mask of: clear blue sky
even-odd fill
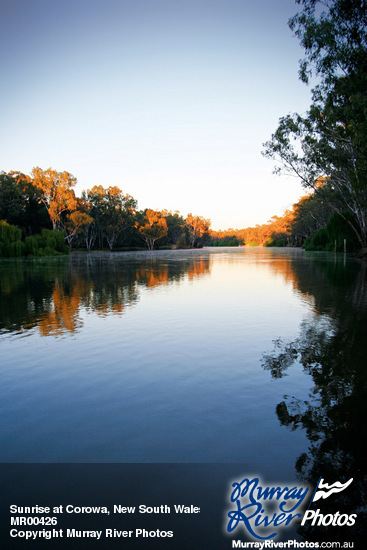
[[[190,212],[211,219],[213,229],[241,228],[266,222],[273,214],[279,215],[303,194],[297,179],[273,176],[273,164],[261,156],[262,145],[276,128],[279,117],[288,113],[306,111],[310,101],[310,90],[298,80],[298,61],[304,54],[286,23],[299,7],[291,0],[0,0],[0,81],[0,170],[19,170],[29,174],[34,166],[70,171],[78,180],[76,194],[97,184],[118,186],[138,200],[138,208],[178,210],[185,216]]]

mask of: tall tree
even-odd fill
[[[144,214],[143,220],[138,226],[139,232],[142,238],[145,242],[149,250],[153,250],[156,242],[167,234],[167,223],[165,218],[160,211],[156,211],[149,209],[147,209]]]
[[[105,189],[100,185],[98,186],[94,186],[92,189],[82,192],[82,199],[83,205],[82,210],[93,218],[93,223],[89,226],[85,236],[87,248],[89,250],[93,247],[96,240],[97,240],[99,248],[103,248],[103,219],[104,215],[103,210],[103,204],[105,193]]]
[[[119,236],[130,226],[134,225],[135,222],[134,217],[137,205],[136,200],[128,194],[124,194],[121,189],[115,186],[107,187],[104,204],[104,229],[106,238],[108,245],[111,251]]]
[[[325,227],[330,217],[333,213],[333,210],[324,199],[324,196],[326,191],[324,188],[320,194],[316,188],[316,191],[301,198],[297,203],[293,205],[294,214],[294,218],[291,225],[291,230],[292,242],[297,246],[302,246],[306,238],[310,237],[318,230]]]
[[[61,227],[62,223],[61,215],[69,211],[75,211],[77,203],[73,188],[77,182],[76,178],[66,171],[62,172],[58,172],[52,169],[43,170],[36,166],[32,171],[33,181],[34,186],[41,191],[41,200],[47,209],[54,229]]]
[[[19,226],[22,230],[24,235],[29,235],[40,232],[42,228],[46,228],[50,227],[50,219],[48,213],[40,203],[41,197],[41,192],[33,186],[31,178],[20,172],[12,171],[8,173],[0,172],[0,220],[3,219],[7,221],[11,224]]]
[[[210,229],[211,221],[200,216],[195,216],[189,213],[185,221],[187,227],[189,231],[190,239],[190,247],[197,247],[203,244],[203,240],[205,240],[205,236],[208,235],[209,229]]]
[[[306,115],[293,114],[281,118],[277,129],[265,146],[264,156],[282,161],[282,170],[298,175],[306,188],[317,188],[320,177],[324,177],[323,187],[325,191],[324,199],[351,227],[357,236],[361,247],[367,247],[367,32],[367,0],[296,0],[303,9],[288,22],[304,48],[306,56],[300,63],[300,79],[307,83],[313,76],[317,77],[317,84],[312,91],[312,103]],[[345,216],[346,211],[352,216]]]
[[[0,175],[0,220],[6,220],[9,224],[19,225],[24,215],[24,201],[16,181],[12,174],[8,174],[3,171]]]
[[[165,210],[161,214],[165,217],[167,224],[167,234],[165,240],[168,244],[176,245],[179,240],[185,237],[185,228],[186,230],[185,220],[181,214],[177,211],[173,212]]]
[[[129,227],[133,227],[135,223],[135,213],[137,205],[137,201],[131,196],[123,193],[121,189],[116,186],[112,186],[105,188],[99,184],[81,195],[84,202],[84,211],[93,218],[94,222],[89,227],[88,234],[86,235],[88,249],[88,241],[91,245],[98,237],[99,243],[99,247],[102,248],[105,239],[109,247],[112,250],[118,239]]]

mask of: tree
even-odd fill
[[[155,211],[150,209],[146,209],[142,222],[138,225],[138,229],[140,234],[142,238],[146,243],[149,250],[153,250],[156,242],[167,234],[167,223],[165,218],[160,211]]]
[[[65,230],[66,234],[65,238],[69,245],[71,251],[71,245],[74,238],[78,233],[84,233],[88,232],[88,228],[93,222],[93,218],[87,214],[78,210],[68,215],[67,220],[65,224]]]
[[[117,186],[109,186],[106,191],[104,205],[104,231],[109,248],[112,249],[118,238],[124,230],[126,230],[129,225],[134,225],[134,216],[137,204],[136,200],[128,194],[124,194]]]
[[[33,182],[34,186],[41,191],[41,201],[47,209],[52,223],[53,229],[60,228],[62,224],[61,215],[66,212],[75,210],[77,202],[74,192],[72,188],[76,184],[77,180],[69,172],[58,172],[50,168],[46,170],[37,167],[32,170]]]
[[[321,228],[326,226],[328,220],[333,211],[316,191],[315,193],[302,197],[297,203],[293,205],[294,213],[294,218],[291,225],[291,232],[292,240],[296,246],[302,246],[306,238],[310,237],[314,233]]]
[[[307,83],[313,75],[319,79],[312,91],[312,103],[306,115],[293,114],[281,118],[277,129],[265,146],[264,155],[269,158],[280,160],[283,168],[278,170],[285,171],[299,177],[306,188],[318,188],[319,177],[323,177],[324,201],[350,225],[364,249],[367,245],[367,94],[367,0],[332,0],[325,2],[318,0],[295,0],[304,8],[288,22],[305,50],[306,56],[300,66],[300,79]],[[352,217],[344,216],[348,211]]]
[[[93,246],[96,240],[98,239],[99,248],[103,248],[103,204],[105,193],[105,189],[100,185],[98,186],[94,186],[92,189],[82,192],[83,211],[92,217],[94,221],[88,228],[88,232],[86,232],[86,241],[87,249],[90,250]]]
[[[19,225],[24,215],[24,202],[19,188],[13,175],[2,172],[0,175],[0,220],[7,220],[9,224]]]
[[[40,203],[41,197],[41,192],[33,186],[31,178],[19,172],[13,171],[8,173],[0,172],[0,219],[8,220],[8,223],[15,225],[21,228],[24,235],[28,235],[40,232],[41,229],[50,227],[50,219],[48,213]]]
[[[105,239],[108,245],[111,250],[123,232],[124,232],[130,227],[134,227],[135,221],[135,213],[137,205],[137,201],[131,196],[122,192],[120,188],[116,186],[112,186],[105,188],[99,184],[81,195],[84,203],[84,211],[93,218],[94,222],[89,227],[88,233],[86,235],[88,250],[98,237],[99,243],[99,247],[102,248]]]
[[[178,242],[185,242],[185,237],[186,229],[185,220],[181,214],[177,211],[173,212],[165,210],[160,213],[166,219],[167,227],[167,236],[166,234],[165,242],[170,245],[177,245]]]
[[[206,235],[208,236],[209,228],[210,230],[211,221],[200,216],[193,216],[190,212],[185,221],[187,227],[189,231],[190,239],[190,246],[195,247],[202,246]]]

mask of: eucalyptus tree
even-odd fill
[[[167,235],[167,223],[163,213],[159,211],[155,211],[151,209],[147,209],[143,214],[141,222],[137,222],[137,226],[141,237],[146,244],[149,250],[153,250],[156,242],[160,239]]]
[[[99,248],[103,248],[103,200],[105,193],[105,189],[100,185],[82,192],[83,213],[84,212],[93,218],[93,222],[88,226],[88,230],[85,234],[85,241],[88,250],[92,249],[97,239]]]
[[[82,234],[85,237],[88,233],[89,226],[93,223],[93,218],[84,212],[77,210],[68,214],[65,226],[65,240],[68,242],[70,251],[72,246],[72,242],[78,234]]]
[[[105,189],[102,185],[98,185],[87,191],[82,193],[82,200],[84,204],[83,211],[93,218],[93,222],[88,226],[88,231],[85,232],[85,236],[88,250],[98,238],[99,248],[102,248],[105,239],[111,251],[121,235],[129,228],[134,227],[137,202],[132,196],[123,193],[121,189],[116,186],[111,186]]]
[[[163,210],[161,214],[163,215],[166,220],[167,226],[167,234],[165,238],[166,244],[171,245],[176,245],[178,241],[185,239],[186,233],[186,226],[184,217],[178,211],[170,212],[172,211]]]
[[[61,228],[63,224],[62,215],[75,210],[77,202],[73,188],[76,185],[77,179],[69,173],[65,171],[59,172],[50,168],[43,170],[36,166],[32,171],[32,183],[41,193],[40,200],[46,207],[52,223],[53,229],[57,229]]]
[[[317,192],[303,197],[293,206],[294,212],[294,218],[291,225],[291,235],[293,243],[297,246],[302,246],[306,238],[310,237],[317,231],[327,225],[328,220],[333,212],[333,211]]]
[[[134,218],[137,205],[137,201],[132,196],[123,193],[119,187],[115,186],[111,186],[106,189],[104,204],[104,231],[107,242],[111,251],[121,234],[130,226],[133,226],[135,222]]]
[[[209,235],[209,231],[211,223],[211,220],[203,218],[202,216],[196,216],[189,213],[185,221],[189,233],[190,245],[192,247],[197,247],[202,246],[205,237]]]

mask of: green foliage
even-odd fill
[[[35,236],[30,236],[25,239],[25,254],[27,255],[34,256],[38,256],[39,254],[39,239]]]
[[[289,244],[288,243],[287,239],[282,238],[270,237],[272,238],[268,238],[264,243],[264,246],[267,247],[285,247]]]
[[[0,223],[0,238],[1,240],[9,243],[13,243],[21,240],[21,232],[20,228],[10,224],[3,220],[1,220]]]
[[[30,256],[51,256],[64,254],[68,254],[69,251],[64,242],[64,232],[57,230],[43,229],[40,235],[27,236],[24,243],[21,239],[22,230],[18,227],[12,225],[1,219],[0,224],[0,257],[20,257],[25,255]]]
[[[10,224],[20,227],[24,235],[27,235],[40,232],[42,228],[49,228],[51,223],[49,215],[40,202],[41,198],[41,193],[33,185],[30,178],[18,172],[0,172],[0,219],[4,219]]]
[[[332,243],[329,241],[329,237],[326,228],[320,228],[313,236],[306,239],[304,245],[304,249],[310,251],[316,251],[331,250]]]
[[[344,239],[348,240],[347,241],[347,245],[348,251],[354,251],[358,249],[358,240],[350,224],[352,224],[353,220],[352,216],[348,213],[344,213],[342,217],[336,213],[335,213],[330,216],[326,227],[329,237],[329,239],[333,242],[337,241],[337,251],[343,251],[344,247]]]
[[[0,174],[0,219],[2,219],[13,225],[18,225],[20,220],[24,214],[24,202],[21,195],[20,189],[17,185],[15,178],[10,174],[3,173]]]
[[[65,245],[63,231],[59,230],[53,230],[43,229],[40,235],[30,236],[25,239],[25,251],[27,255],[38,256],[52,256],[66,254],[70,253],[67,245]]]
[[[82,198],[80,206],[81,211],[92,218],[93,222],[83,229],[84,238],[88,251],[97,243],[98,248],[102,248],[107,244],[111,251],[115,246],[128,246],[130,243],[136,245],[139,240],[135,239],[137,231],[134,231],[136,219],[136,215],[137,201],[129,195],[123,193],[117,186],[111,186],[105,189],[102,185],[98,185],[87,191],[82,193]]]
[[[162,243],[167,244],[175,245],[179,248],[186,248],[186,241],[188,237],[188,233],[185,222],[185,219],[176,210],[174,213],[166,211],[162,212],[166,220],[167,226],[167,233],[166,237],[162,241]]]
[[[326,226],[328,220],[333,211],[325,198],[326,188],[319,187],[313,194],[301,198],[294,206],[294,219],[291,228],[291,236],[292,242],[297,246],[302,246],[306,238],[312,237],[313,234],[319,229]]]
[[[222,238],[218,238],[214,239],[210,242],[210,246],[221,247],[221,246],[226,247],[237,247],[241,244],[238,238],[234,235],[230,236],[226,236]]]
[[[21,229],[13,225],[9,224],[6,221],[2,220],[0,222],[0,257],[18,257],[23,255],[24,245],[21,241],[21,236],[22,232]]]
[[[350,224],[353,222],[351,215],[347,213],[343,213],[343,217],[337,213],[333,213],[330,217],[326,226],[326,227],[320,229],[311,237],[307,238],[304,244],[305,250],[312,251],[334,251],[336,242],[336,251],[340,252],[344,252],[344,239],[347,243],[347,251],[349,252],[356,251],[359,246],[359,241]]]

